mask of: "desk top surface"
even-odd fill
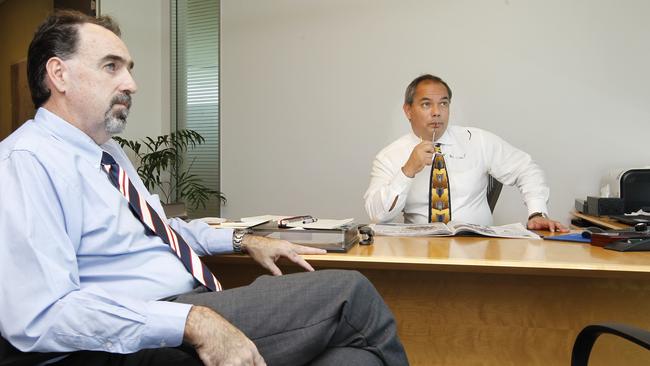
[[[624,253],[612,251],[582,243],[544,240],[491,238],[483,237],[383,237],[375,237],[374,245],[364,246],[356,245],[346,253],[329,253],[325,255],[304,256],[314,267],[396,269],[491,273],[514,273],[544,275],[562,275],[584,277],[630,277],[650,279],[650,252],[632,252]],[[251,261],[245,256],[212,256],[208,262],[237,262]]]

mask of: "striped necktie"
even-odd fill
[[[102,166],[108,176],[110,182],[116,187],[129,203],[130,209],[135,215],[144,225],[147,230],[158,236],[166,243],[182,262],[185,267],[194,277],[198,281],[205,286],[213,291],[218,291],[222,290],[221,285],[205,264],[203,264],[199,257],[178,233],[164,220],[160,217],[157,213],[140,195],[128,177],[126,173],[116,162],[110,154],[103,152],[102,159]]]
[[[450,201],[449,182],[444,157],[441,151],[440,145],[438,142],[435,146],[435,154],[431,171],[430,180],[430,187],[429,204],[430,208],[429,217],[429,222],[441,222],[448,223],[451,219],[451,212]]]

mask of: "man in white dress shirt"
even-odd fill
[[[429,221],[430,211],[429,197],[431,168],[435,152],[435,145],[439,144],[444,157],[449,184],[449,203],[451,210],[451,220],[484,225],[492,225],[492,216],[486,197],[489,174],[504,184],[518,186],[528,210],[527,228],[539,230],[562,231],[568,230],[561,224],[549,218],[547,204],[549,193],[542,170],[532,159],[530,155],[514,147],[494,134],[477,128],[448,125],[452,92],[448,85],[439,77],[426,74],[413,80],[406,89],[403,109],[412,126],[412,132],[403,136],[379,152],[373,163],[370,185],[364,197],[366,210],[372,222],[391,222],[402,213],[406,223],[425,223]]]

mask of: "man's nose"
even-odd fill
[[[431,108],[431,113],[433,117],[437,117],[440,116],[440,109],[438,105],[437,104],[433,104]]]
[[[127,71],[122,87],[122,91],[128,92],[130,94],[134,94],[137,90],[137,85],[131,73]]]

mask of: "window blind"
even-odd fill
[[[205,138],[205,143],[187,152],[182,169],[190,169],[192,173],[200,177],[205,185],[216,190],[220,190],[219,129],[219,50],[220,0],[174,0],[172,4],[171,18],[172,80],[172,103],[172,114],[175,118],[172,128],[180,129],[187,128],[197,131]],[[200,208],[188,211],[191,217],[216,216],[220,215],[220,203],[218,198],[212,198],[205,208]]]

